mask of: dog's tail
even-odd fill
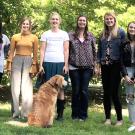
[[[11,121],[4,122],[7,124],[16,126],[23,127],[28,127],[28,123],[26,123],[18,121],[11,120]]]

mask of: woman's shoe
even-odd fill
[[[63,117],[57,117],[56,120],[59,121],[63,121],[64,120]]]
[[[20,119],[21,122],[27,122],[28,120],[29,119],[25,116],[22,116]]]
[[[72,120],[75,121],[79,120],[79,117],[72,117]]]
[[[106,119],[106,122],[105,120],[104,125],[111,125],[111,120],[110,119]]]
[[[21,116],[13,116],[12,119],[16,121],[19,121],[20,117]]]
[[[131,132],[135,130],[135,125],[131,125],[128,129],[128,132]]]
[[[85,119],[79,119],[80,122],[85,122],[87,120]]]
[[[120,120],[116,122],[115,126],[122,126],[123,124],[123,120]]]

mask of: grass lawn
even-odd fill
[[[54,124],[52,128],[45,128],[27,127],[19,127],[11,125],[6,124],[7,121],[11,120],[10,105],[7,103],[3,104],[0,104],[0,135],[130,135],[135,134],[135,132],[129,133],[128,134],[127,128],[128,128],[130,124],[127,116],[124,116],[124,125],[120,127],[115,127],[114,125],[110,126],[104,126],[103,122],[104,120],[104,115],[102,106],[90,106],[89,111],[89,118],[85,122],[77,121],[73,121],[70,116],[71,112],[70,106],[66,107],[64,114],[64,120],[65,121],[61,122],[54,121]],[[116,117],[115,118],[113,114],[112,119],[113,123],[115,123]]]

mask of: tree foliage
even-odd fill
[[[62,18],[62,22],[61,27],[62,29],[67,31],[68,32],[74,30],[74,29],[76,25],[76,19],[78,15],[84,15],[88,17],[89,25],[89,30],[98,38],[99,35],[103,27],[103,17],[106,11],[114,11],[117,15],[118,24],[126,30],[127,24],[131,21],[135,21],[135,0],[20,0],[22,1],[14,0],[0,0],[0,20],[2,20],[3,24],[3,29],[4,33],[8,35],[9,39],[13,34],[20,32],[19,22],[23,16],[28,16],[32,18],[33,26],[33,33],[36,33],[39,37],[40,38],[42,32],[49,29],[49,21],[48,23],[50,13],[54,11],[56,11],[60,14]],[[8,78],[4,76],[4,79],[8,80]],[[7,84],[7,81],[3,81]]]
[[[0,0],[1,6],[0,12],[1,14],[0,18],[4,24],[4,28],[3,28],[5,33],[9,35],[9,36],[19,31],[19,21],[22,17],[26,15],[30,16],[32,12],[31,10],[33,10],[29,7],[31,6],[28,2],[28,0],[23,1],[19,1],[19,2],[16,0]]]
[[[1,9],[0,9],[2,21],[4,22],[4,31],[10,36],[15,33],[20,31],[19,30],[19,23],[20,19],[24,16],[29,16],[32,18],[33,24],[33,32],[40,36],[42,32],[48,29],[49,29],[49,25],[48,18],[49,20],[49,15],[52,11],[56,11],[59,12],[62,17],[62,26],[61,24],[62,29],[66,30],[67,31],[74,30],[74,28],[76,24],[76,19],[78,15],[82,14],[88,17],[89,23],[89,30],[93,32],[97,37],[101,31],[103,26],[103,17],[105,12],[110,11],[114,11],[116,12],[119,24],[121,26],[125,29],[129,21],[131,21],[135,20],[135,15],[134,17],[135,11],[135,6],[134,8],[135,1],[133,0],[22,0],[18,2],[17,0],[0,0],[1,2]]]

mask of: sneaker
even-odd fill
[[[80,122],[85,122],[87,120],[85,119],[79,119]]]
[[[24,116],[25,117],[21,117],[20,119],[20,122],[27,122],[28,120],[28,118]]]
[[[78,121],[79,119],[79,117],[72,117],[73,122],[74,121]]]
[[[109,119],[105,119],[107,120],[103,123],[106,125],[111,125],[111,120]]]
[[[19,121],[20,117],[21,116],[13,116],[12,119],[16,121]]]
[[[128,129],[128,132],[131,132],[135,130],[135,125],[131,125]]]
[[[122,126],[123,124],[123,120],[120,120],[116,122],[115,126]]]
[[[56,120],[59,121],[63,121],[64,120],[63,117],[57,117]]]
[[[18,113],[13,113],[12,119],[13,117],[13,119],[16,118],[20,118],[20,114]]]

